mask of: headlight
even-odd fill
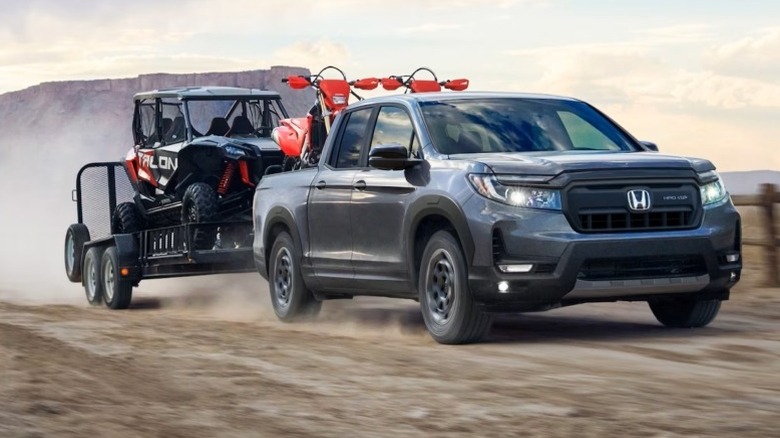
[[[226,154],[233,156],[242,156],[246,155],[246,152],[242,149],[238,147],[229,145],[228,145],[224,147]]]
[[[702,203],[705,206],[716,204],[724,200],[729,196],[721,180],[717,179],[700,187]]]
[[[494,175],[482,174],[471,174],[467,177],[475,190],[481,195],[487,198],[503,203],[514,206],[531,208],[555,210],[561,210],[561,198],[559,190],[517,186],[506,186],[499,183]]]

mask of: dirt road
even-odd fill
[[[554,436],[780,436],[780,293],[777,289],[739,289],[711,327],[699,330],[667,330],[658,326],[643,303],[590,305],[500,319],[485,344],[452,347],[438,345],[427,336],[415,304],[373,299],[326,303],[319,322],[291,325],[276,322],[266,307],[268,299],[264,291],[250,290],[244,294],[202,288],[161,299],[139,296],[130,311],[115,312],[83,305],[23,305],[0,301],[0,436],[236,437],[294,435],[339,436],[512,436],[528,434]]]

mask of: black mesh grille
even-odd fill
[[[595,281],[596,280],[610,280],[677,277],[696,276],[702,275],[707,273],[706,265],[703,258],[698,255],[688,255],[684,256],[668,256],[652,258],[645,257],[639,258],[621,258],[589,259],[584,262],[578,275],[579,279]]]
[[[91,240],[111,236],[111,220],[115,206],[120,203],[132,201],[134,193],[132,186],[121,163],[96,163],[85,166],[79,174],[77,184],[77,193],[80,209],[79,220],[88,227]]]
[[[609,213],[587,213],[578,215],[579,223],[579,228],[584,231],[617,231],[640,230],[657,230],[680,229],[686,228],[690,226],[693,218],[693,213],[691,209],[687,209],[668,211],[660,211],[645,213],[629,213],[625,212]]]
[[[680,181],[646,182],[637,182],[631,181],[626,183],[578,184],[573,186],[565,191],[565,210],[572,227],[579,232],[610,232],[657,231],[694,228],[701,218],[699,189],[695,182]],[[648,211],[635,211],[629,207],[630,193],[643,192],[648,198]]]

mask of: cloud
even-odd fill
[[[724,74],[759,79],[776,82],[780,76],[780,27],[761,29],[754,34],[736,41],[723,44],[711,50],[705,58],[705,65],[712,70]]]
[[[436,23],[432,22],[408,27],[403,27],[398,29],[399,33],[408,34],[433,33],[445,31],[461,29],[463,26],[458,24],[448,23]]]
[[[346,63],[350,57],[349,52],[343,44],[333,42],[327,39],[321,39],[316,41],[298,42],[275,51],[273,55],[273,63],[278,64],[294,65],[315,68],[318,66],[333,65],[342,65]]]
[[[780,84],[775,81],[767,81],[724,74],[702,68],[684,69],[670,64],[658,55],[645,42],[629,43],[558,46],[508,52],[512,55],[530,60],[535,63],[540,72],[540,77],[534,85],[545,92],[578,96],[588,99],[611,103],[663,104],[674,106],[700,106],[724,109],[734,109],[756,107],[780,109]]]
[[[700,23],[688,23],[669,26],[637,30],[638,43],[651,46],[665,44],[685,44],[709,42],[715,38],[714,29],[712,25]]]

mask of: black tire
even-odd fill
[[[71,224],[66,233],[64,249],[65,268],[68,279],[72,282],[80,282],[82,278],[82,272],[81,265],[83,253],[83,247],[84,243],[89,241],[90,237],[88,229],[84,224]]]
[[[132,297],[132,283],[121,277],[116,247],[112,246],[104,251],[101,260],[100,269],[104,302],[110,309],[126,309],[130,304]]]
[[[219,204],[218,197],[214,189],[206,183],[194,183],[186,189],[182,199],[182,205],[181,220],[182,224],[193,223],[202,223],[214,221],[218,220],[218,210]],[[194,249],[211,249],[214,245],[216,238],[217,231],[216,226],[205,225],[198,227],[192,232]]]
[[[489,331],[492,321],[491,315],[480,310],[473,301],[468,285],[467,267],[462,249],[454,236],[448,231],[438,231],[431,236],[426,245],[421,261],[418,285],[420,307],[426,327],[435,341],[444,344],[460,344],[480,341]]]
[[[282,321],[287,322],[315,317],[320,311],[322,303],[315,298],[311,291],[305,287],[300,270],[300,255],[290,235],[286,232],[281,232],[276,238],[270,253],[269,276],[269,292],[275,314]]]
[[[143,228],[143,220],[137,206],[132,201],[118,204],[112,217],[112,234],[120,234],[135,233],[141,231]]]
[[[721,304],[721,300],[715,299],[704,300],[690,299],[671,299],[667,300],[650,301],[648,303],[654,315],[659,322],[665,326],[673,328],[693,328],[704,327],[713,321],[719,312]]]
[[[100,269],[102,253],[102,249],[98,247],[92,247],[85,253],[82,269],[82,276],[86,297],[89,304],[94,306],[103,304],[103,283],[101,277],[101,269]]]

